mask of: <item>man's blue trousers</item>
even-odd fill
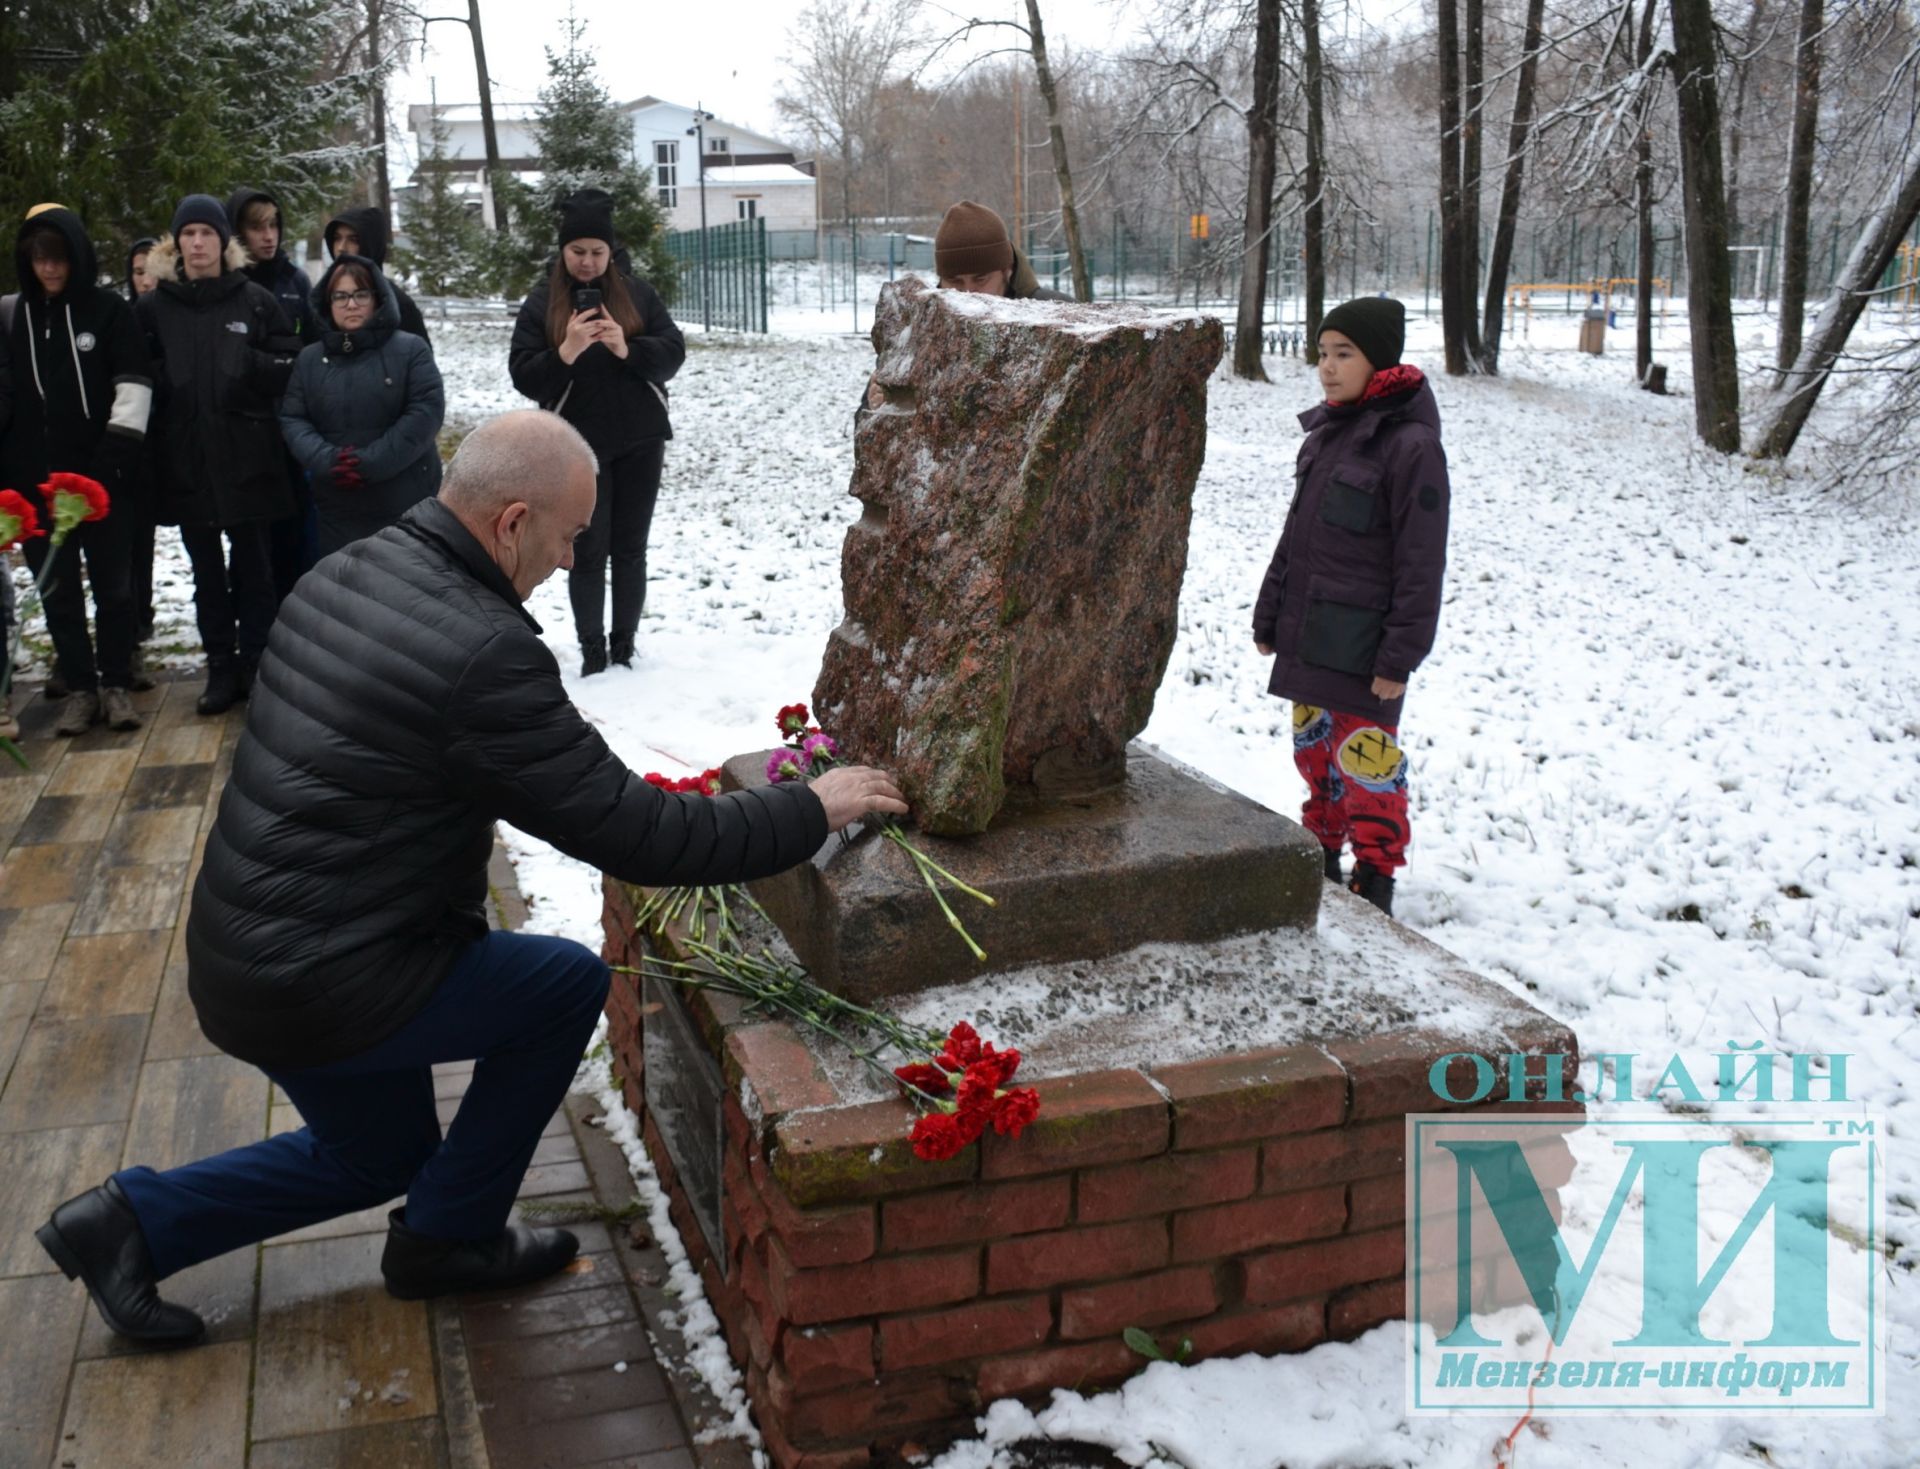
[[[463,952],[425,1007],[396,1032],[363,1053],[324,1066],[268,1073],[305,1122],[299,1129],[164,1172],[134,1166],[116,1175],[139,1220],[160,1278],[228,1251],[406,1195],[405,1222],[416,1233],[451,1239],[486,1239],[501,1233],[542,1131],[567,1093],[606,997],[610,973],[597,955],[569,940],[493,931]],[[469,1059],[477,1062],[465,1097],[444,1137],[436,1115],[432,1065]]]

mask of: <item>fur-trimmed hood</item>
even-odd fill
[[[185,277],[176,242],[171,233],[163,233],[154,244],[148,262],[149,273],[161,281],[184,281]],[[251,259],[237,235],[229,239],[223,255],[223,270],[231,272],[244,271]]]

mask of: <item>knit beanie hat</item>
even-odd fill
[[[205,194],[191,194],[182,199],[175,210],[169,231],[177,240],[182,229],[189,224],[203,224],[213,228],[219,237],[223,252],[231,241],[232,229],[226,210],[219,200]]]
[[[963,200],[947,210],[937,231],[934,244],[934,262],[937,276],[943,279],[1013,269],[1014,251],[1005,222],[996,212],[985,206]]]
[[[614,223],[614,199],[605,191],[593,187],[577,191],[557,205],[560,219],[559,242],[561,247],[572,241],[580,239],[595,239],[603,241],[611,247],[617,244]]]
[[[1401,364],[1405,340],[1405,307],[1396,299],[1385,297],[1363,297],[1343,303],[1327,313],[1320,323],[1320,331],[1338,331],[1353,342],[1376,372]]]

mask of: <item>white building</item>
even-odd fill
[[[760,217],[770,230],[815,230],[817,185],[812,162],[801,163],[786,143],[706,114],[704,171],[700,166],[694,108],[648,96],[621,106],[632,120],[635,158],[651,170],[655,188],[672,229],[697,229],[701,223],[703,171],[706,219],[709,225]],[[457,184],[491,225],[493,202],[485,178],[486,148],[478,103],[454,103],[434,107],[417,103],[408,109],[408,127],[415,135],[418,157],[425,158],[431,146],[434,115],[446,131],[447,163],[461,175]],[[505,104],[493,107],[501,166],[536,187],[541,175],[532,123],[537,111],[531,104]]]

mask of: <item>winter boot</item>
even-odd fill
[[[158,1294],[154,1267],[137,1217],[117,1182],[110,1181],[60,1205],[34,1235],[65,1276],[83,1280],[102,1318],[116,1333],[131,1339],[171,1345],[195,1341],[205,1333],[202,1318],[188,1308],[165,1302]]]
[[[232,655],[209,655],[206,686],[196,705],[199,714],[209,716],[223,714],[242,698],[237,664]]]
[[[500,1235],[484,1240],[445,1239],[418,1234],[404,1223],[404,1210],[390,1211],[390,1229],[380,1266],[389,1294],[401,1300],[420,1300],[460,1292],[505,1289],[538,1281],[565,1268],[578,1255],[578,1239],[567,1229],[509,1225]]]
[[[613,634],[610,644],[611,662],[631,668],[635,650],[635,635],[631,632]]]
[[[109,728],[118,731],[138,730],[144,723],[132,704],[128,690],[106,686],[101,692],[102,717]]]
[[[1348,889],[1387,914],[1391,916],[1394,885],[1394,879],[1390,874],[1381,872],[1362,862],[1357,862]]]
[[[56,663],[49,671],[42,688],[42,697],[51,702],[64,701],[71,692],[71,688],[60,672]]]
[[[137,642],[132,651],[129,685],[129,690],[135,692],[145,692],[156,688],[156,681],[146,667],[144,651]]]
[[[73,737],[85,734],[101,716],[101,702],[98,694],[91,690],[76,690],[67,695],[55,729],[57,735]]]
[[[605,636],[583,638],[580,645],[582,654],[582,676],[590,676],[604,672],[608,667],[608,650]]]
[[[1345,878],[1342,868],[1342,855],[1339,849],[1323,848],[1323,856],[1324,876],[1326,881],[1337,884],[1344,884]]]

